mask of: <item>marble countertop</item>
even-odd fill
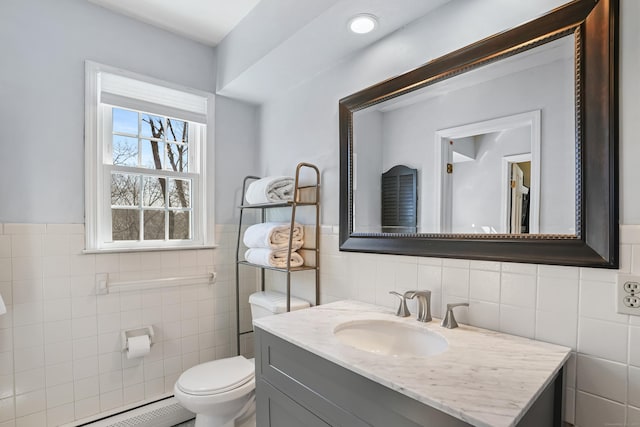
[[[506,427],[515,426],[565,363],[571,353],[569,348],[460,324],[459,328],[449,329],[440,327],[438,318],[428,323],[417,322],[414,316],[399,319],[390,309],[356,301],[340,301],[303,310],[258,319],[253,322],[257,327],[387,387],[475,426],[488,427]],[[405,356],[384,356],[363,351],[341,343],[333,333],[335,327],[342,323],[368,319],[393,321],[426,328],[443,336],[450,346],[444,353],[427,357]]]

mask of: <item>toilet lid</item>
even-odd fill
[[[217,394],[232,390],[239,387],[252,379],[254,375],[254,365],[241,355],[236,357],[221,359],[208,362],[192,367],[183,373],[179,378],[177,382],[178,388],[185,393],[197,395],[206,395]]]

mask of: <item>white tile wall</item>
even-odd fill
[[[580,390],[618,402],[625,403],[627,396],[627,389],[626,384],[628,366],[624,364],[612,362],[607,360],[594,358],[580,353],[577,358],[577,386]]]
[[[17,426],[56,426],[167,393],[183,370],[200,362],[235,354],[235,335],[231,330],[234,323],[235,291],[233,274],[235,226],[217,226],[220,249],[161,252],[88,255],[81,252],[84,246],[84,229],[83,225],[0,224],[0,292],[8,306],[8,314],[0,317],[0,427]],[[95,295],[95,273],[108,273],[111,279],[130,280],[202,273],[213,266],[219,274],[214,286],[201,285],[104,295]],[[154,326],[157,342],[145,358],[129,360],[120,352],[120,330],[150,324]]]
[[[640,368],[629,366],[629,381],[628,398],[629,404],[636,407],[640,407]]]
[[[628,407],[627,424],[630,426],[635,426],[640,425],[640,408],[630,406]]]
[[[628,363],[628,325],[585,318],[581,318],[580,325],[580,333],[578,345],[578,351],[587,354],[622,363]]]
[[[84,229],[81,225],[0,224],[0,292],[8,306],[8,315],[0,317],[0,426],[54,426],[140,401],[169,391],[182,370],[200,362],[231,355],[235,351],[234,270],[235,227],[218,226],[219,249],[214,250],[88,255],[81,255]],[[614,304],[615,271],[525,264],[344,253],[338,251],[337,227],[323,227],[321,242],[321,302],[350,298],[392,307],[396,304],[388,290],[431,289],[433,314],[439,317],[446,302],[470,301],[470,309],[459,309],[458,321],[573,347],[577,355],[567,364],[565,421],[584,427],[615,423],[640,424],[640,318],[616,314]],[[97,296],[94,291],[95,273],[108,273],[112,278],[131,279],[197,272],[214,264],[219,280],[212,289],[202,286]],[[153,323],[159,338],[151,354],[140,360],[128,360],[120,354],[119,333],[123,327],[134,327]],[[621,271],[640,274],[640,226],[621,226]],[[312,274],[294,274],[293,284],[300,297],[313,299]],[[240,272],[249,284],[242,297],[254,288],[255,272]],[[283,287],[282,275],[268,274],[270,288]],[[251,335],[242,339],[243,350],[252,351]],[[248,308],[245,304],[241,312],[246,323]]]
[[[625,426],[625,405],[614,402],[579,390],[576,395],[576,407],[575,422],[576,426],[583,427]]]
[[[439,317],[446,302],[470,302],[470,309],[460,308],[456,315],[457,321],[572,347],[577,357],[572,358],[567,366],[566,381],[565,420],[580,427],[640,424],[640,341],[640,317],[617,314],[615,310],[615,284],[618,271],[571,267],[508,263],[483,262],[452,259],[419,258],[339,252],[337,227],[322,227],[321,244],[321,302],[325,303],[340,299],[350,298],[395,308],[396,300],[388,295],[388,290],[406,290],[415,287],[432,290],[432,311]],[[640,226],[621,226],[621,272],[640,274]],[[304,297],[312,285],[311,280],[295,275],[293,279],[293,289],[300,290],[298,296]],[[284,282],[276,277],[270,277],[270,286],[284,290]]]
[[[629,360],[630,365],[633,365],[640,368],[640,327],[631,326],[629,332],[630,337],[629,344],[630,345]]]

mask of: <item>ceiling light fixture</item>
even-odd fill
[[[355,16],[349,20],[349,29],[353,32],[357,34],[364,34],[368,33],[372,31],[376,28],[378,23],[377,19],[374,15],[368,14],[360,14]]]

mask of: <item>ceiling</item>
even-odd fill
[[[218,53],[217,94],[260,104],[329,68],[350,55],[396,31],[451,0],[279,0],[87,0],[93,3],[130,17],[212,46],[217,46]],[[375,15],[378,19],[378,28],[370,34],[356,36],[347,30],[347,23],[352,16],[363,12]],[[264,84],[265,76],[269,76],[269,85]]]
[[[214,47],[252,10],[259,0],[119,0],[88,0],[91,2],[122,14]]]
[[[257,104],[261,104],[334,66],[338,63],[426,15],[451,0],[304,0],[304,7],[283,9],[284,4],[300,0],[269,0],[260,2],[256,7],[219,46],[217,93]],[[378,17],[377,29],[367,34],[353,34],[348,29],[349,19],[360,13],[367,13]],[[288,28],[276,43],[255,49],[256,45],[267,39],[282,28]],[[277,17],[278,27],[261,17],[265,16]],[[237,65],[238,59],[246,59],[252,53],[254,57]],[[298,26],[287,25],[294,20]],[[312,12],[304,14],[316,5]],[[264,83],[268,75],[268,84]]]

